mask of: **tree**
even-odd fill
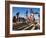
[[[32,7],[30,10],[30,14],[33,13]]]
[[[19,20],[19,12],[16,13],[17,19],[18,22]]]
[[[26,18],[28,15],[28,9],[26,12]]]

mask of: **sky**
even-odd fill
[[[32,9],[34,13],[40,13],[40,8],[30,8],[18,7],[14,7],[13,6],[12,11],[13,16],[16,16],[16,13],[19,12],[20,13],[19,16],[21,17],[25,17],[26,13],[27,9],[28,11],[28,15],[30,15],[30,11],[32,13],[31,9]],[[35,18],[38,19],[38,14],[35,14]]]

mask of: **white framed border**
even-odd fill
[[[42,6],[32,5],[24,5],[14,4],[10,4],[10,34],[18,34],[29,33],[37,33],[42,32],[42,17],[43,19],[42,15],[43,17],[42,10]],[[13,23],[12,22],[12,7],[20,7],[31,8],[40,8],[40,30],[27,30],[15,31],[12,30]]]

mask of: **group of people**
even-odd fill
[[[38,22],[36,22],[36,20],[34,16],[34,13],[32,13],[32,15],[31,13],[29,17],[27,14],[25,21],[26,19],[26,23],[35,27],[35,29],[40,29],[40,14],[38,17]],[[17,22],[19,17],[19,13],[17,13],[17,20],[15,15],[13,18],[13,22],[16,23]],[[24,19],[20,18],[23,19],[21,21]]]
[[[37,23],[36,20],[34,16],[34,13],[33,13],[29,16],[27,16],[27,20],[28,24],[29,24],[35,27],[35,29],[40,29],[40,16],[37,17],[39,18]]]

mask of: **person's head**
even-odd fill
[[[34,17],[34,13],[31,13],[31,17]]]

